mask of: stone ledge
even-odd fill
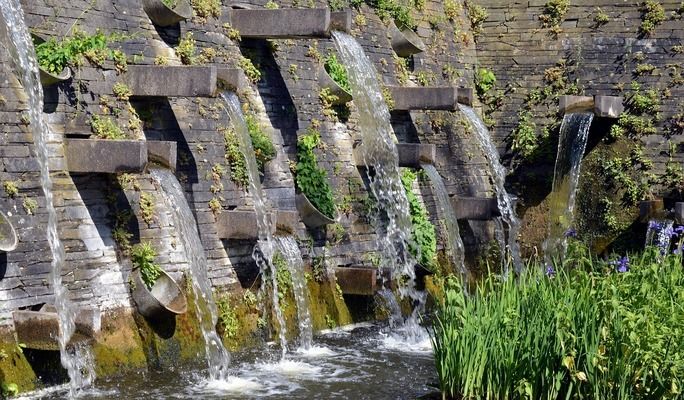
[[[331,12],[328,8],[308,9],[291,9],[230,9],[229,14],[231,26],[239,31],[242,38],[250,38],[275,39],[329,37],[331,24]]]
[[[330,14],[330,30],[332,31],[334,30],[348,33],[351,32],[352,24],[352,15],[351,10],[342,10],[344,11],[332,12]]]
[[[562,114],[577,112],[593,112],[596,117],[618,119],[624,111],[624,97],[597,95],[593,97],[589,96],[581,96],[565,95],[559,97],[559,109]]]
[[[462,220],[477,220],[484,221],[491,220],[500,215],[496,198],[486,198],[464,197],[453,196],[451,198],[452,206],[456,215],[456,218]]]
[[[378,290],[377,279],[377,269],[373,268],[353,267],[335,267],[335,273],[336,279],[343,294],[371,296],[375,294]]]
[[[26,348],[33,349],[55,351],[59,351],[59,337],[61,333],[59,318],[53,305],[44,305],[39,311],[19,310],[12,312],[12,316],[16,334],[18,341],[26,346]],[[85,307],[79,308],[75,316],[75,324],[76,329],[72,340],[80,341],[86,338],[92,339],[101,331],[101,311],[92,307]]]
[[[249,82],[244,73],[241,69],[235,68],[217,68],[217,78],[219,82],[222,86],[235,92],[238,92],[248,87],[249,87]]]
[[[473,93],[472,89],[451,87],[409,87],[387,86],[391,94],[394,105],[393,110],[444,110],[453,111],[458,109],[458,103],[462,103],[468,105],[472,105]]]
[[[276,210],[276,230],[292,234],[296,232],[300,222],[300,217],[298,211]]]
[[[146,141],[148,160],[159,164],[172,170],[175,171],[177,162],[177,143],[174,141]]]
[[[130,65],[124,77],[124,81],[132,91],[133,96],[146,97],[214,97],[217,93],[217,68],[213,66],[161,66],[139,65]]]
[[[145,141],[90,139],[65,139],[65,153],[69,172],[78,173],[108,173],[131,172],[142,172],[146,167],[148,160],[147,146]]]
[[[217,218],[217,229],[219,238],[229,240],[255,240],[259,238],[256,213],[254,211],[238,210],[222,211]],[[276,224],[273,224],[273,234],[275,234]]]
[[[402,143],[398,143],[397,148],[399,159],[399,167],[419,167],[423,164],[435,164],[436,156],[436,146],[432,144],[422,144]]]

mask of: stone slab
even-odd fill
[[[457,218],[461,220],[476,220],[485,221],[490,220],[501,215],[500,214],[496,198],[485,198],[465,197],[451,196],[452,206]]]
[[[65,142],[68,171],[76,173],[107,173],[130,172],[142,172],[146,167],[148,160],[147,146],[145,141],[90,139],[66,139]]]
[[[312,9],[291,9],[233,9],[229,11],[230,23],[233,28],[239,30],[241,38],[260,38],[264,39],[330,37],[331,15],[330,10],[326,8]]]
[[[564,95],[559,97],[559,109],[561,114],[584,111],[590,111],[594,109],[594,98],[590,96],[584,96]]]
[[[594,112],[597,117],[607,118],[618,119],[624,111],[624,98],[616,96],[607,96],[597,95],[594,99]]]
[[[125,82],[131,90],[134,96],[145,97],[214,97],[217,93],[217,68],[213,66],[165,66],[131,65],[124,77]]]
[[[147,148],[148,160],[162,165],[174,171],[177,163],[177,143],[174,141],[150,141],[152,140],[146,142]]]
[[[431,144],[398,143],[397,148],[399,159],[399,167],[411,167],[418,168],[422,163],[434,165],[436,158],[436,146]]]
[[[393,110],[448,110],[452,111],[458,109],[458,89],[454,87],[409,87],[387,86],[394,102]]]
[[[352,15],[351,10],[343,10],[345,11],[330,12],[330,30],[332,31],[334,30],[348,33],[351,32],[352,22]]]
[[[246,77],[244,73],[241,69],[235,68],[217,68],[217,78],[221,86],[232,91],[237,92],[249,87],[249,82]]]
[[[224,211],[217,218],[218,237],[221,239],[234,240],[255,240],[259,238],[256,213],[254,211],[234,210]],[[274,228],[272,233],[275,233],[275,223],[273,227]]]
[[[276,214],[276,230],[292,234],[296,232],[298,227],[300,223],[300,219],[299,212],[296,211],[278,210]]]
[[[340,287],[343,294],[372,296],[378,291],[377,278],[377,269],[373,268],[351,267],[336,267],[335,272],[336,280]]]

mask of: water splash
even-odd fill
[[[276,247],[286,260],[291,277],[294,295],[297,306],[300,348],[302,350],[307,350],[311,348],[313,340],[311,316],[310,317],[307,285],[304,270],[304,264],[299,247],[293,236],[276,236]]]
[[[58,338],[61,362],[68,372],[70,381],[69,396],[74,397],[84,388],[91,384],[95,376],[92,357],[89,347],[81,344],[72,346],[69,342],[75,330],[75,320],[76,311],[70,300],[67,287],[63,284],[61,276],[65,257],[65,252],[59,237],[57,227],[58,221],[53,202],[52,183],[48,163],[49,158],[48,141],[52,134],[49,126],[42,117],[43,103],[43,92],[39,77],[39,71],[34,48],[28,29],[24,21],[24,14],[19,0],[1,0],[0,5],[0,43],[7,47],[11,56],[11,61],[28,97],[28,114],[40,170],[40,182],[45,199],[48,218],[47,237],[52,256],[50,277],[55,297],[55,307],[58,314],[61,334]]]
[[[424,305],[424,297],[415,287],[415,271],[416,259],[408,252],[408,244],[411,239],[411,221],[407,196],[401,181],[396,144],[396,138],[392,129],[390,113],[382,94],[377,72],[361,47],[352,36],[334,30],[333,35],[335,44],[342,61],[347,69],[352,93],[359,117],[358,123],[361,136],[361,144],[359,150],[368,172],[371,192],[375,200],[375,210],[372,222],[376,229],[380,251],[383,256],[379,268],[391,271],[391,278],[399,283],[398,290],[402,298],[408,297],[413,301],[414,309],[412,314],[404,323],[412,329],[406,329],[410,335],[423,329],[418,325],[418,316]]]
[[[574,219],[574,208],[582,158],[586,149],[589,131],[594,115],[593,113],[571,113],[565,115],[561,125],[552,191],[550,195],[549,235],[543,246],[546,264],[551,264],[553,259],[564,255],[566,247],[566,233],[572,226]]]
[[[214,380],[225,380],[230,362],[230,355],[215,330],[218,318],[218,310],[213,297],[212,286],[207,273],[208,265],[194,217],[186,199],[182,187],[172,172],[166,169],[158,168],[153,168],[149,171],[162,190],[162,196],[167,207],[172,210],[172,217],[187,256],[190,267],[196,311],[205,344],[205,349],[209,370],[210,378]]]
[[[515,212],[513,200],[505,188],[505,183],[507,172],[505,168],[500,161],[499,154],[488,130],[484,123],[477,114],[474,109],[463,104],[459,104],[459,109],[467,118],[474,129],[478,139],[478,143],[485,156],[488,163],[493,180],[497,199],[497,203],[502,219],[508,227],[507,249],[511,259],[515,273],[518,274],[522,271],[523,266],[520,253],[520,249],[517,239],[520,226],[520,222]],[[506,275],[508,271],[508,264],[504,262],[504,268]],[[505,255],[505,248],[501,247],[502,255]]]
[[[449,248],[454,264],[464,278],[467,274],[464,258],[464,246],[461,238],[456,215],[452,206],[451,200],[447,192],[443,179],[433,164],[420,164],[428,176],[435,192],[437,202],[442,214],[446,226],[447,240]]]

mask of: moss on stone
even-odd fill
[[[35,389],[37,378],[29,363],[17,343],[10,341],[14,338],[2,336],[0,338],[0,353],[3,357],[0,357],[0,384],[9,384],[13,383],[17,385],[20,393]]]

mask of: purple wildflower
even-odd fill
[[[678,235],[682,235],[684,232],[684,225],[680,225],[674,228],[674,233]]]
[[[626,255],[615,262],[617,266],[617,268],[616,269],[618,273],[625,273],[629,271],[630,263],[629,264],[629,259]]]
[[[660,222],[653,220],[652,219],[649,223],[649,227],[648,228],[652,230],[658,230],[662,229],[662,225]]]
[[[569,228],[564,234],[565,237],[568,238],[575,238],[577,237],[577,233],[575,229],[573,228]]]
[[[546,266],[546,270],[545,272],[548,277],[552,277],[555,276],[556,273],[552,265],[548,265]]]

